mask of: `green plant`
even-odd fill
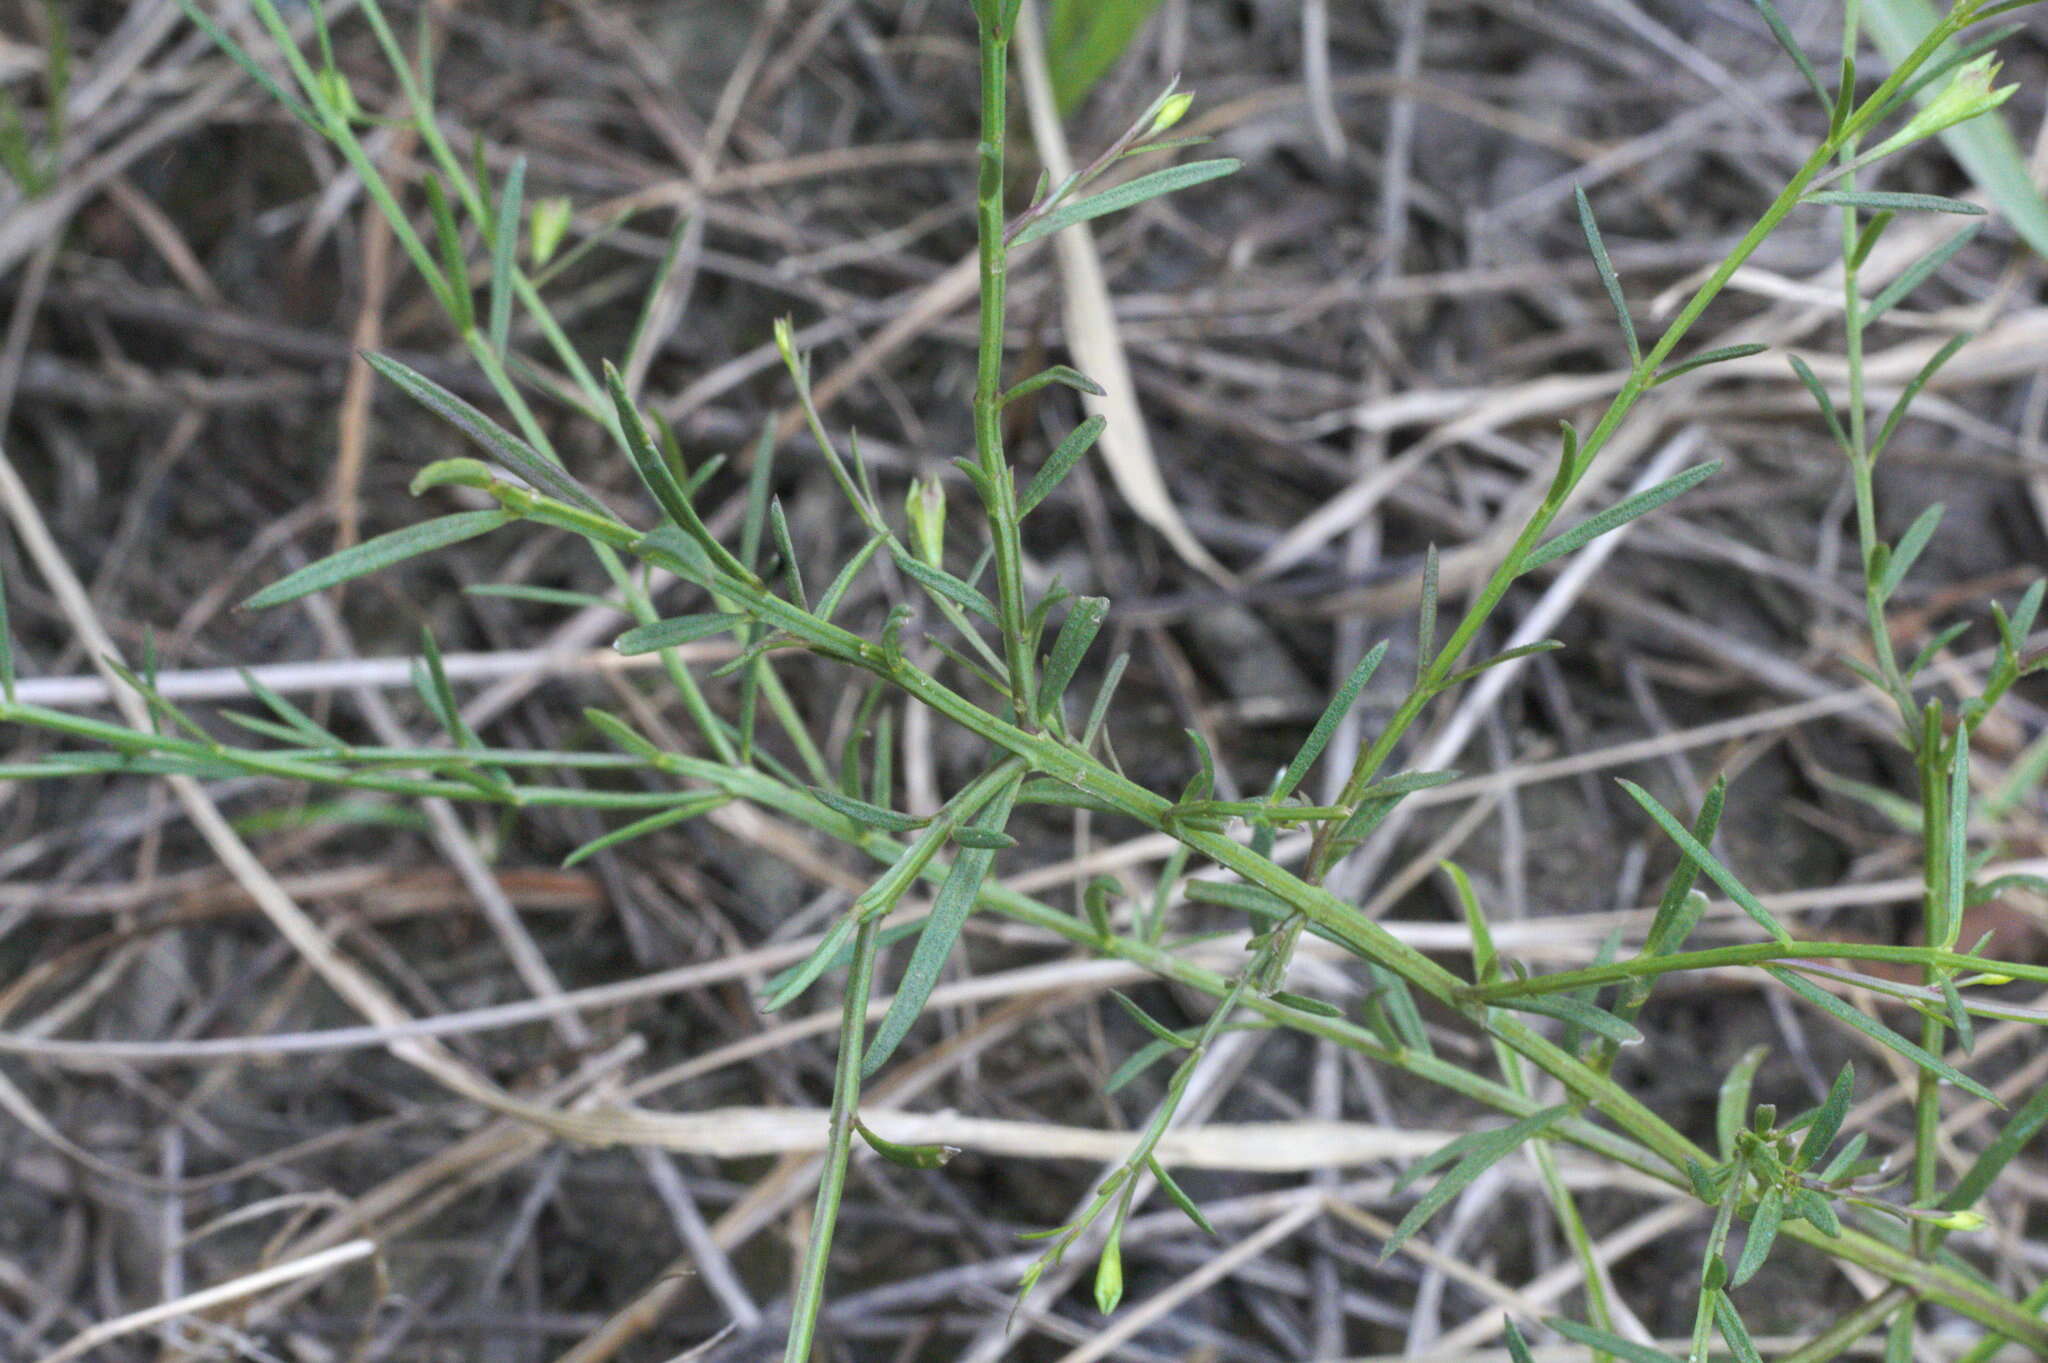
[[[1858,96],[1855,0],[1847,8],[1841,77],[1831,91],[1764,0],[1757,3],[1827,110],[1828,129],[1808,158],[1655,339],[1641,338],[1586,196],[1577,213],[1630,357],[1626,380],[1584,436],[1567,425],[1550,490],[1461,613],[1441,629],[1434,571],[1426,575],[1417,628],[1418,674],[1387,722],[1342,762],[1341,791],[1325,805],[1297,795],[1388,650],[1368,652],[1279,778],[1257,799],[1220,799],[1216,755],[1196,736],[1193,780],[1170,796],[1128,779],[1105,740],[1121,658],[1086,707],[1069,697],[1110,603],[1026,588],[1025,523],[1102,430],[1084,422],[1019,486],[1001,422],[1006,404],[1053,383],[1089,389],[1088,377],[1058,366],[1007,385],[1002,337],[1012,252],[1064,227],[1232,172],[1235,162],[1210,159],[1095,188],[1126,156],[1161,151],[1187,100],[1165,91],[1096,162],[1011,215],[1004,201],[1008,49],[1019,0],[974,0],[982,94],[977,197],[979,308],[973,456],[955,462],[988,546],[970,566],[958,556],[945,483],[915,483],[899,522],[855,443],[842,452],[813,402],[809,365],[787,323],[774,332],[811,436],[866,542],[827,578],[803,564],[769,482],[764,441],[736,544],[712,532],[694,500],[714,469],[693,469],[610,364],[592,368],[557,321],[519,248],[559,234],[560,209],[528,209],[520,165],[495,184],[450,145],[435,114],[432,62],[401,44],[377,0],[359,0],[431,162],[422,232],[359,138],[368,123],[334,61],[321,6],[310,60],[273,0],[253,2],[290,74],[290,87],[187,0],[191,17],[356,171],[509,417],[509,427],[389,356],[372,360],[386,380],[461,431],[485,457],[443,458],[420,471],[413,491],[464,488],[492,502],[379,536],[287,576],[246,603],[273,607],[520,522],[582,539],[638,623],[616,641],[622,653],[656,653],[693,728],[691,752],[660,746],[619,713],[585,712],[609,751],[569,753],[494,748],[465,725],[431,638],[418,674],[422,699],[446,729],[446,746],[395,750],[347,743],[283,697],[251,684],[260,712],[222,714],[261,743],[230,744],[157,693],[149,663],[126,676],[155,723],[118,725],[19,703],[0,619],[0,717],[77,744],[0,774],[16,780],[118,772],[208,779],[244,775],[523,808],[565,804],[635,816],[575,854],[611,847],[734,801],[750,801],[864,853],[882,869],[804,960],[769,982],[765,1007],[782,1008],[837,970],[845,972],[827,1151],[784,1357],[810,1359],[854,1142],[917,1170],[943,1163],[943,1149],[891,1145],[860,1122],[862,1087],[910,1031],[971,912],[999,913],[1217,1000],[1201,1025],[1178,1031],[1118,999],[1151,1040],[1126,1069],[1174,1059],[1162,1103],[1077,1217],[1052,1231],[1023,1291],[1100,1227],[1096,1302],[1111,1311],[1122,1295],[1120,1233],[1147,1178],[1202,1228],[1209,1224],[1159,1157],[1160,1140],[1216,1040],[1234,1027],[1290,1027],[1499,1110],[1509,1124],[1463,1135],[1407,1171],[1410,1181],[1443,1171],[1385,1243],[1392,1254],[1460,1191],[1513,1151],[1532,1149],[1562,1230],[1586,1269],[1588,1321],[1550,1324],[1606,1356],[1664,1358],[1618,1335],[1593,1246],[1552,1151],[1569,1142],[1696,1196],[1716,1214],[1702,1271],[1691,1359],[1703,1363],[1715,1333],[1742,1359],[1755,1353],[1733,1296],[1788,1238],[1860,1267],[1890,1284],[1867,1308],[1794,1354],[1804,1363],[1831,1356],[1887,1320],[1897,1358],[1908,1355],[1921,1303],[1947,1307],[1984,1327],[1983,1357],[2006,1338],[2048,1355],[2041,1294],[2015,1302],[1943,1247],[2048,1114],[2048,1094],[2030,1098],[1960,1180],[1944,1191],[1935,1158],[1943,1083],[1996,1103],[1991,1091],[1943,1057],[1950,1032],[1968,1044],[1975,1016],[2040,1018],[1987,991],[2048,972],[1959,949],[1963,910],[2004,887],[1978,883],[1971,824],[1970,737],[1993,705],[2043,659],[2026,654],[2044,588],[1995,613],[1998,653],[1983,690],[1953,713],[1915,690],[1941,642],[1903,664],[1893,653],[1885,608],[1936,528],[1930,513],[1894,545],[1879,537],[1873,469],[1916,395],[1962,341],[1943,347],[1871,433],[1861,358],[1864,332],[1962,245],[1952,241],[1869,300],[1857,273],[1898,213],[1977,211],[1953,200],[1856,188],[1862,145],[1933,81],[1953,81],[1944,116],[1975,117],[2003,98],[1951,38],[2019,5],[1963,0],[1885,78]],[[1449,773],[1391,770],[1411,729],[1435,699],[1550,642],[1473,659],[1478,640],[1517,580],[1682,495],[1715,472],[1704,464],[1559,530],[1593,465],[1644,394],[1689,373],[1756,353],[1752,345],[1681,356],[1683,342],[1744,263],[1795,211],[1841,210],[1849,401],[1840,409],[1808,366],[1792,361],[1852,469],[1873,664],[1862,671],[1895,704],[1920,783],[1912,801],[1926,844],[1925,944],[1900,948],[1797,940],[1710,849],[1725,791],[1685,821],[1632,784],[1627,791],[1680,855],[1637,954],[1579,970],[1531,976],[1502,958],[1469,877],[1446,867],[1470,928],[1471,979],[1407,945],[1324,887],[1330,872],[1403,802]],[[1712,1152],[1614,1081],[1612,1066],[1665,973],[1749,965],[1917,1070],[1909,1200],[1886,1201],[1861,1135],[1839,1141],[1855,1078],[1846,1068],[1823,1104],[1788,1120],[1749,1100],[1753,1063],[1729,1074]],[[1187,897],[1236,909],[1260,924],[1243,967],[1226,977],[1191,960],[1158,912],[1117,927],[1110,886],[1092,886],[1075,914],[1007,889],[994,874],[1016,809],[1072,806],[1139,823],[1236,878],[1188,882]],[[930,817],[899,812],[886,748],[865,722],[885,692],[917,701],[984,744],[982,769]],[[619,513],[568,471],[534,410],[539,397],[599,422],[645,484],[653,524]],[[795,649],[838,664],[870,686],[863,721],[832,755],[778,675],[776,654]],[[933,669],[905,651],[908,606],[857,629],[837,617],[858,574],[891,571],[947,625]],[[1353,955],[1375,985],[1362,1019],[1284,987],[1302,934],[1322,936]],[[868,1032],[886,918],[924,887],[936,889],[887,1014]],[[1766,941],[1688,951],[1705,877],[1751,916]],[[1421,1019],[1424,1000],[1491,1043],[1500,1079],[1438,1053]],[[1814,981],[1847,982],[1906,998],[1923,1018],[1916,1041],[1855,1010]],[[615,792],[546,782],[543,773],[571,769],[660,775],[672,788]],[[582,1128],[564,1116],[471,1084],[460,1095],[572,1136]],[[647,587],[660,571],[702,593],[697,613],[661,618]],[[515,315],[530,323],[567,383],[546,386],[512,343]],[[704,679],[675,650],[715,636],[731,639],[737,656]],[[1858,959],[1917,967],[1918,986],[1850,973]],[[1274,857],[1278,833],[1307,829],[1310,849],[1299,872]],[[736,679],[736,710],[721,714],[706,680]],[[1908,142],[1938,131],[1936,118],[1906,124]],[[1539,1073],[1567,1096],[1540,1103]],[[1872,1213],[1909,1229],[1888,1239]]]
[[[1047,42],[1052,77],[1059,108],[1064,114],[1075,109],[1135,40],[1158,7],[1158,0],[1052,0],[1047,12]]]

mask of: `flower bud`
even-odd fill
[[[1163,101],[1155,117],[1147,137],[1155,137],[1162,135],[1181,121],[1191,106],[1194,96],[1190,91],[1171,95]]]
[[[915,551],[922,561],[934,568],[942,567],[947,503],[944,488],[936,474],[913,481],[906,495],[905,509]]]
[[[1992,84],[2001,68],[1993,53],[1986,53],[1956,70],[1946,87],[1902,128],[1861,159],[1873,160],[1998,108],[2017,91],[2017,84],[1994,89]]]
[[[529,250],[531,262],[536,268],[546,265],[558,251],[572,222],[573,210],[570,199],[566,195],[539,199],[533,206],[529,226]]]

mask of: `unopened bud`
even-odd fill
[[[1160,136],[1179,123],[1191,107],[1194,96],[1190,91],[1171,95],[1163,101],[1148,133],[1150,137]]]
[[[1986,53],[1957,70],[1943,90],[1896,133],[1871,151],[1863,160],[1876,159],[1998,108],[2017,91],[2017,84],[1994,89],[1993,83],[2001,67],[1994,54]]]
[[[532,210],[529,227],[529,247],[530,259],[535,267],[544,266],[554,257],[566,237],[573,218],[572,202],[565,195],[536,200]]]
[[[947,505],[946,495],[942,484],[935,474],[912,482],[906,496],[905,509],[915,551],[922,561],[935,569],[942,566]]]

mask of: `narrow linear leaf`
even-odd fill
[[[1107,391],[1101,385],[1076,369],[1066,365],[1054,365],[1018,383],[1004,394],[999,405],[1006,406],[1024,397],[1056,384],[1093,396],[1107,396]]]
[[[1039,714],[1042,719],[1058,712],[1062,698],[1099,631],[1111,603],[1105,597],[1081,597],[1074,601],[1050,652],[1042,676],[1038,699]]]
[[[1455,862],[1445,860],[1439,864],[1450,878],[1464,914],[1472,941],[1475,983],[1486,985],[1499,975],[1499,969],[1494,942],[1485,914],[1467,873]]]
[[[1801,1170],[1810,1169],[1831,1146],[1839,1133],[1849,1107],[1854,1085],[1854,1063],[1846,1063],[1838,1074],[1803,1139],[1794,1160],[1794,1169]]]
[[[1722,465],[1717,461],[1693,467],[1643,492],[1630,497],[1573,528],[1556,536],[1534,549],[1523,564],[1524,572],[1583,547],[1592,541],[1670,502],[1720,471]]]
[[[1813,398],[1838,446],[1846,453],[1854,454],[1853,447],[1830,396],[1810,367],[1802,358],[1792,355],[1787,358],[1797,376]]]
[[[1147,1155],[1147,1167],[1160,1188],[1174,1204],[1199,1229],[1212,1237],[1217,1237],[1218,1233],[1199,1208],[1172,1177],[1155,1156]]]
[[[721,793],[684,801],[676,806],[610,831],[579,846],[562,861],[563,869],[571,868],[602,852],[694,818],[728,802],[731,797]]]
[[[1770,1050],[1762,1045],[1750,1048],[1726,1074],[1718,1091],[1716,1115],[1716,1129],[1719,1149],[1724,1160],[1733,1158],[1739,1133],[1744,1127],[1755,1076]]]
[[[1606,1011],[1581,999],[1567,995],[1525,997],[1502,1000],[1500,1006],[1514,1010],[1558,1019],[1623,1045],[1638,1045],[1645,1039],[1636,1027]]]
[[[1270,799],[1276,803],[1285,799],[1297,788],[1325,749],[1346,715],[1387,654],[1389,641],[1381,641],[1360,659],[1319,717],[1315,725],[1273,790]]]
[[[929,1170],[942,1167],[961,1152],[959,1147],[932,1144],[908,1145],[891,1142],[881,1137],[863,1122],[856,1120],[856,1129],[861,1137],[879,1156],[899,1166],[919,1170]]]
[[[778,978],[779,982],[773,985],[760,1006],[764,1012],[776,1012],[800,996],[828,970],[849,944],[857,925],[857,916],[849,913],[843,915],[823,936],[810,954],[793,970]]]
[[[1942,503],[1934,503],[1919,515],[1902,537],[1890,556],[1878,588],[1880,600],[1889,600],[1899,588],[1940,524],[1946,508]]]
[[[1451,675],[1437,689],[1439,693],[1451,690],[1497,667],[1526,658],[1563,649],[1565,645],[1560,640],[1547,639],[1510,649]]]
[[[1018,498],[1018,514],[1020,518],[1037,507],[1064,479],[1076,464],[1094,445],[1107,425],[1107,418],[1097,414],[1084,421],[1057,446]]]
[[[1510,1363],[1534,1363],[1533,1357],[1524,1337],[1512,1318],[1504,1317],[1502,1323],[1506,1345],[1510,1356]]]
[[[1776,40],[1804,77],[1824,109],[1834,103],[1812,64],[1780,15],[1771,0],[1752,0]]]
[[[1458,1161],[1403,1218],[1381,1251],[1381,1261],[1390,1257],[1433,1216],[1490,1167],[1562,1119],[1570,1109],[1561,1105],[1538,1111],[1504,1128],[1480,1134],[1466,1149]]]
[[[1875,459],[1885,448],[1922,390],[1956,354],[1975,337],[1970,333],[1961,333],[1950,339],[1922,367],[1902,391],[1890,410],[1870,450],[1870,457]]]
[[[1439,554],[1435,543],[1427,545],[1422,575],[1420,606],[1418,620],[1418,644],[1417,651],[1418,667],[1427,668],[1433,657],[1436,633],[1440,569]]]
[[[1931,212],[1970,216],[1985,216],[1986,208],[1965,201],[1934,195],[1881,191],[1824,190],[1806,195],[1800,202],[1813,205],[1849,207],[1896,212]]]
[[[1739,1257],[1730,1275],[1730,1285],[1738,1287],[1750,1280],[1766,1261],[1782,1223],[1784,1198],[1782,1190],[1774,1185],[1764,1191],[1751,1218],[1747,1234]]]
[[[969,831],[1001,838],[1012,811],[1022,778],[1021,773],[998,792],[977,817],[953,835],[962,849],[952,861],[893,999],[865,1054],[862,1075],[872,1075],[884,1065],[914,1024],[936,986],[946,962],[978,898],[997,854],[997,847],[974,847],[961,839]]]
[[[1126,1058],[1111,1074],[1102,1087],[1104,1094],[1111,1094],[1121,1090],[1152,1066],[1168,1056],[1184,1051],[1193,1045],[1192,1035],[1172,1043],[1156,1040],[1150,1041]]]
[[[2004,1105],[1991,1090],[1888,1027],[1851,1006],[1839,998],[1791,971],[1776,967],[1766,967],[1768,974],[1817,1008],[1923,1069],[2002,1109]]]
[[[1956,1211],[1974,1207],[1988,1191],[2004,1169],[2048,1123],[2048,1085],[2037,1085],[2028,1099],[2013,1115],[1939,1204],[1943,1210]]]
[[[1119,990],[1112,989],[1108,993],[1123,1012],[1156,1040],[1183,1048],[1191,1048],[1193,1043],[1155,1019],[1133,1000]]]
[[[291,602],[313,593],[374,573],[406,560],[486,534],[518,518],[502,509],[456,513],[375,537],[298,570],[243,601],[243,609],[263,609]]]
[[[963,608],[991,624],[997,623],[996,607],[984,594],[961,579],[941,569],[931,567],[906,552],[898,551],[891,545],[892,558],[901,570],[937,596]]]
[[[1139,205],[1152,199],[1229,175],[1241,168],[1242,162],[1234,158],[1220,158],[1168,168],[1142,176],[1110,189],[1063,204],[1018,232],[1010,244],[1017,248],[1075,224]]]
[[[1590,202],[1582,187],[1575,186],[1574,193],[1580,224],[1600,278],[1621,326],[1632,362],[1641,363],[1641,347],[1617,273],[1602,239]]]
[[[372,352],[364,356],[366,363],[420,404],[452,424],[501,463],[529,483],[565,501],[599,514],[610,515],[601,503],[557,465],[464,400],[400,362]]]
[[[1955,234],[1906,269],[1867,304],[1864,314],[1865,325],[1872,324],[1908,296],[1981,233],[1981,225],[1973,225]]]
[[[813,786],[808,789],[813,796],[837,813],[867,827],[898,833],[923,828],[932,821],[927,818],[919,818],[889,810],[823,786]]]
[[[697,641],[719,633],[744,627],[749,623],[746,616],[710,613],[664,619],[625,632],[614,641],[614,650],[626,656],[647,654]]]
[[[1619,782],[1625,790],[1679,848],[1689,857],[1741,908],[1781,943],[1791,943],[1791,935],[1767,908],[1688,830],[1644,789],[1624,779]]]
[[[1544,1322],[1563,1336],[1631,1363],[1679,1363],[1674,1356],[1652,1346],[1638,1343],[1607,1331],[1561,1317],[1551,1317]]]
[[[1770,347],[1761,343],[1746,343],[1713,349],[1687,359],[1660,371],[1651,384],[1653,388],[1709,366],[1750,357],[1766,352]]]
[[[517,255],[523,211],[523,196],[527,163],[524,154],[514,158],[503,185],[492,240],[491,292],[488,331],[491,348],[502,357],[507,353],[512,312],[513,284],[518,269]]]
[[[1760,1356],[1744,1322],[1725,1293],[1716,1293],[1713,1308],[1716,1324],[1722,1336],[1735,1356],[1738,1363],[1761,1363]]]

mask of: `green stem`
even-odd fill
[[[857,1119],[867,1015],[880,933],[879,919],[862,922],[855,936],[853,958],[845,991],[825,1156],[803,1266],[792,1303],[792,1320],[784,1356],[785,1363],[809,1363],[817,1321],[823,1303],[832,1241],[846,1180]]]
[[[1035,680],[1022,572],[1022,552],[1014,482],[1003,447],[1001,421],[1008,254],[1005,239],[1005,160],[1009,31],[1001,16],[989,15],[982,21],[980,51],[982,119],[978,153],[977,222],[979,241],[979,304],[977,378],[973,402],[973,424],[981,492],[991,531],[999,623],[1015,715],[1027,729],[1035,723]]]

